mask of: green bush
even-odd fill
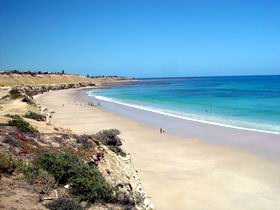
[[[35,112],[29,111],[24,115],[24,117],[32,119],[39,121],[45,121],[46,117],[43,115]]]
[[[17,115],[13,115],[11,120],[8,121],[10,122],[8,122],[10,126],[14,126],[19,130],[22,132],[24,132],[34,134],[38,133],[38,130],[33,127],[30,123],[26,121],[21,117]]]
[[[120,133],[120,131],[116,129],[110,129],[106,130],[103,130],[95,134],[94,137],[104,144],[107,145],[117,146],[121,146],[122,145],[121,140],[118,136]]]
[[[70,192],[75,195],[81,200],[84,200],[89,201],[93,203],[96,201],[101,201],[110,202],[114,201],[112,196],[113,190],[105,180],[96,168],[92,166],[85,165],[81,167],[80,166],[81,173],[77,176],[73,176],[70,180],[71,185]]]
[[[81,200],[85,200],[93,202],[97,201],[112,201],[112,189],[102,176],[98,170],[95,166],[91,166],[83,162],[80,158],[75,155],[68,153],[53,153],[47,152],[39,155],[33,162],[33,166],[38,169],[42,169],[46,171],[54,177],[58,184],[63,184],[70,183],[71,185],[70,192],[75,195]]]
[[[22,96],[19,90],[17,89],[11,89],[9,92],[10,98],[15,99],[22,97]]]
[[[34,158],[33,164],[35,168],[38,168],[46,170],[49,173],[54,176],[55,180],[60,184],[64,184],[68,183],[70,177],[74,176],[72,175],[77,175],[77,167],[82,164],[81,160],[75,155],[68,153],[56,153],[47,152],[39,154],[35,159]]]
[[[60,198],[56,200],[55,200],[50,203],[46,205],[47,208],[51,210],[83,210],[83,209],[80,205],[79,203],[72,199],[66,198]]]

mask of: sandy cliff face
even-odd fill
[[[136,203],[137,209],[153,209],[152,205],[147,196],[143,188],[142,183],[138,175],[138,172],[131,160],[130,154],[125,157],[120,156],[115,154],[111,151],[104,147],[104,158],[99,162],[98,167],[100,171],[108,182],[113,186],[119,189],[119,191],[123,193],[120,199],[125,199],[124,195],[130,200]]]
[[[61,84],[44,85],[36,86],[17,86],[12,88],[12,89],[17,90],[23,94],[26,94],[32,96],[44,93],[45,92],[57,90],[60,90],[73,88],[90,87],[95,86],[97,85],[93,82],[81,82],[77,83]]]

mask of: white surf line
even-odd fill
[[[269,131],[256,129],[252,128],[247,128],[236,126],[219,123],[201,120],[177,115],[174,114],[161,111],[152,109],[145,107],[137,105],[121,102],[114,100],[110,98],[105,97],[96,95],[91,94],[93,93],[88,92],[89,96],[95,97],[95,98],[99,100],[117,104],[134,108],[138,109],[155,113],[172,117],[185,120],[197,122],[201,123],[206,124],[214,125],[224,127],[237,129],[242,130],[258,132],[270,134],[275,134],[279,135],[280,133],[280,132]]]

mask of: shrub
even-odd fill
[[[24,132],[33,134],[38,133],[38,130],[31,126],[29,122],[26,121],[21,117],[17,115],[14,115],[10,121],[9,119],[9,124],[10,126],[14,126],[19,130],[22,132]]]
[[[50,203],[46,205],[47,208],[53,210],[83,210],[83,209],[79,203],[72,199],[66,198],[60,198],[56,200],[55,200]]]
[[[119,147],[117,147],[109,145],[108,148],[112,151],[118,155],[121,155],[122,157],[126,157],[126,153]]]
[[[135,209],[133,205],[127,205],[129,206],[125,206],[124,209],[125,210],[131,210]]]
[[[98,139],[101,142],[106,145],[119,146],[121,146],[122,145],[121,140],[118,136],[120,133],[120,131],[116,129],[109,129],[107,130],[103,130],[95,134],[94,137]]]
[[[39,155],[33,162],[33,166],[38,169],[43,169],[53,176],[57,182],[57,183],[62,184],[71,183],[70,192],[75,195],[81,200],[85,200],[93,202],[97,201],[112,201],[112,189],[102,176],[98,170],[95,166],[91,166],[79,159],[77,156],[70,153],[53,153],[47,152]]]
[[[8,114],[10,113],[4,115],[4,116],[14,119],[18,117],[18,115]]]
[[[80,168],[81,172],[79,176],[73,176],[70,180],[71,185],[70,192],[75,195],[77,195],[80,200],[84,200],[89,201],[93,203],[96,201],[101,201],[110,202],[114,201],[112,196],[113,190],[105,180],[99,172],[94,166],[90,166],[86,164]]]
[[[25,176],[26,181],[29,183],[33,183],[33,180],[35,180],[38,174],[38,169],[36,168],[31,164],[32,165],[29,165],[26,169],[24,174]]]
[[[10,98],[15,99],[22,97],[22,96],[19,90],[17,89],[12,89],[9,91],[10,97]]]
[[[14,158],[15,172],[18,173],[25,173],[26,169],[27,171],[28,166],[27,162],[24,160],[20,158]]]
[[[35,112],[29,111],[24,115],[24,117],[32,119],[39,121],[45,121],[46,117],[43,115]]]
[[[120,131],[116,129],[110,129],[108,130],[103,130],[94,135],[94,137],[105,145],[107,145],[109,149],[117,154],[122,156],[125,157],[126,155],[126,154],[120,147],[122,144],[121,140],[118,136],[120,133]]]
[[[25,161],[19,158],[15,158],[10,155],[9,153],[5,152],[0,152],[0,173],[3,174],[10,175],[14,172],[19,173],[24,172],[26,169],[27,165]]]
[[[93,145],[93,143],[91,139],[91,136],[85,135],[81,135],[76,137],[76,142],[79,144],[81,144],[81,148],[84,149],[90,149]]]
[[[0,155],[0,173],[3,174],[11,175],[15,170],[16,166],[15,165],[14,160],[10,154],[3,152],[1,152]]]
[[[43,169],[50,173],[50,174],[54,176],[55,180],[60,184],[66,184],[71,176],[76,175],[76,170],[75,172],[76,167],[82,164],[81,160],[75,155],[68,153],[55,153],[45,152],[43,153],[38,155],[33,162],[34,167]]]
[[[3,141],[3,143],[9,144],[10,146],[15,147],[19,147],[20,145],[17,140],[17,139],[9,135],[7,135]]]
[[[42,169],[40,169],[35,173],[36,177],[35,175],[32,179],[30,179],[30,183],[33,185],[33,189],[37,192],[45,194],[47,194],[53,189],[56,187],[56,182],[53,176],[51,175],[46,171]],[[30,178],[32,177],[28,177]]]

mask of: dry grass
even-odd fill
[[[91,82],[95,79],[84,77],[85,76],[73,75],[64,74],[66,75],[52,74],[45,74],[47,75],[41,74],[32,75],[22,74],[0,74],[0,86],[8,86],[12,87],[18,85],[36,85],[57,84],[75,83],[84,82]]]

